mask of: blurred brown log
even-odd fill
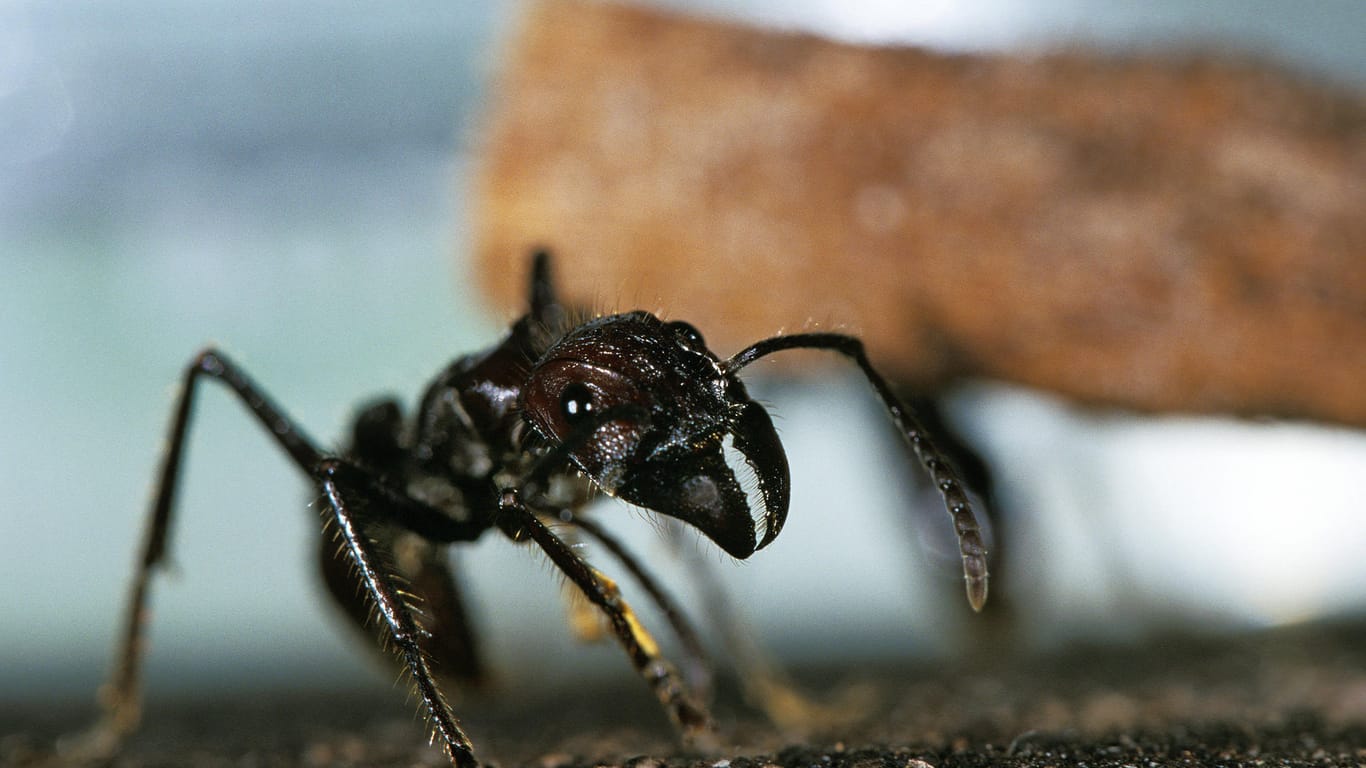
[[[610,4],[550,1],[531,6],[510,45],[484,132],[472,203],[482,284],[500,307],[521,310],[528,248],[551,245],[566,295],[603,309],[643,307],[695,322],[723,356],[761,336],[816,327],[860,333],[879,364],[900,380],[928,389],[962,377],[988,377],[1031,385],[1082,401],[1139,409],[1293,416],[1366,426],[1366,99],[1358,92],[1317,84],[1253,63],[1177,57],[1109,57],[1079,51],[1035,56],[944,55],[904,48],[871,48]]]

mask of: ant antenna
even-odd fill
[[[853,361],[874,389],[884,406],[943,497],[958,537],[968,600],[974,611],[980,611],[985,604],[988,590],[987,554],[979,525],[963,484],[943,453],[934,445],[924,427],[894,393],[886,381],[872,366],[861,340],[852,336],[830,333],[806,333],[772,337],[759,341],[742,350],[720,365],[724,374],[733,374],[761,357],[780,351],[799,348],[832,350]]]

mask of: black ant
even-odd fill
[[[112,750],[140,719],[139,671],[150,576],[165,558],[181,461],[198,384],[206,378],[220,381],[235,394],[321,492],[321,513],[341,547],[322,537],[321,560],[329,591],[359,625],[376,616],[382,635],[404,664],[453,765],[476,767],[473,748],[440,690],[435,673],[472,681],[480,676],[478,655],[445,554],[445,545],[471,541],[495,527],[514,541],[533,541],[604,616],[613,634],[686,740],[702,739],[711,726],[706,706],[660,651],[611,581],[580,557],[549,525],[562,522],[601,541],[641,580],[694,657],[701,657],[695,637],[657,585],[603,529],[577,514],[597,490],[694,527],[733,557],[745,559],[777,538],[787,515],[790,489],[787,459],[767,411],[747,395],[737,372],[764,355],[796,348],[830,349],[855,362],[944,497],[959,539],[969,602],[979,610],[987,595],[986,555],[976,520],[963,486],[924,430],[871,365],[858,338],[832,333],[802,333],[764,339],[723,360],[710,351],[694,326],[641,311],[601,316],[576,324],[554,293],[547,253],[533,256],[529,313],[516,321],[504,339],[483,352],[458,358],[430,383],[412,420],[405,421],[397,401],[385,400],[366,406],[355,421],[348,449],[338,454],[322,450],[232,362],[215,348],[200,352],[186,369],[137,567],[116,666],[103,692],[104,718],[92,734],[95,749]],[[752,477],[756,493],[746,493],[735,469]]]

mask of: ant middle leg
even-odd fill
[[[377,503],[388,512],[390,508],[372,493],[366,493],[381,484],[353,465],[338,459],[323,459],[315,470],[344,546],[356,568],[358,579],[372,599],[386,636],[392,642],[428,712],[432,727],[441,739],[447,755],[461,768],[476,768],[478,764],[471,743],[461,728],[438,685],[423,643],[427,633],[417,625],[409,600],[417,596],[400,588],[395,579],[391,553],[378,546],[367,529],[372,522],[389,520],[393,514],[378,515],[369,507]]]
[[[479,638],[471,619],[457,574],[450,561],[454,555],[447,545],[434,543],[391,525],[372,532],[373,543],[389,552],[397,578],[422,609],[414,616],[419,628],[419,640],[440,679],[467,688],[480,688],[487,680],[487,673],[480,650]],[[347,547],[325,530],[317,538],[319,570],[328,593],[350,624],[379,652],[373,625],[374,610],[373,602]]]
[[[419,639],[440,677],[465,687],[478,687],[487,679],[478,642],[452,562],[449,546],[395,526],[384,526],[370,530],[371,540],[390,555],[396,575],[423,608],[415,617],[421,633]],[[345,454],[373,473],[401,477],[408,454],[403,441],[403,412],[397,400],[387,398],[369,403],[358,411],[352,427],[350,443]],[[335,536],[321,535],[318,539],[318,560],[325,587],[346,618],[374,644],[373,602],[346,545],[339,546]]]

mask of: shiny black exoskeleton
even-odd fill
[[[581,558],[549,525],[565,525],[601,541],[641,581],[694,658],[701,656],[694,635],[659,586],[602,528],[578,513],[597,490],[695,527],[736,559],[748,557],[776,539],[786,519],[790,494],[787,459],[767,412],[748,395],[737,373],[760,356],[791,348],[825,348],[839,353],[856,363],[945,498],[958,534],[970,603],[980,609],[987,591],[986,558],[978,526],[962,485],[922,429],[870,364],[858,339],[840,334],[812,333],[765,338],[723,361],[710,351],[697,329],[685,322],[667,322],[642,311],[575,321],[554,294],[547,254],[533,259],[530,311],[491,349],[456,360],[430,383],[413,418],[404,419],[399,403],[388,399],[363,408],[354,425],[349,447],[339,455],[322,450],[234,364],[216,349],[203,350],[187,368],[128,609],[121,653],[104,696],[105,716],[90,740],[111,750],[139,722],[139,665],[151,572],[164,560],[179,470],[197,385],[207,376],[233,391],[320,491],[322,516],[335,536],[321,538],[320,559],[329,591],[359,625],[377,615],[381,633],[405,666],[451,759],[462,768],[477,765],[471,745],[441,693],[434,666],[446,677],[474,681],[481,673],[479,656],[444,549],[497,528],[515,541],[533,541],[604,616],[617,639],[686,739],[704,735],[710,724],[705,706],[665,658],[611,581]],[[737,472],[751,475],[754,492],[746,493]]]

